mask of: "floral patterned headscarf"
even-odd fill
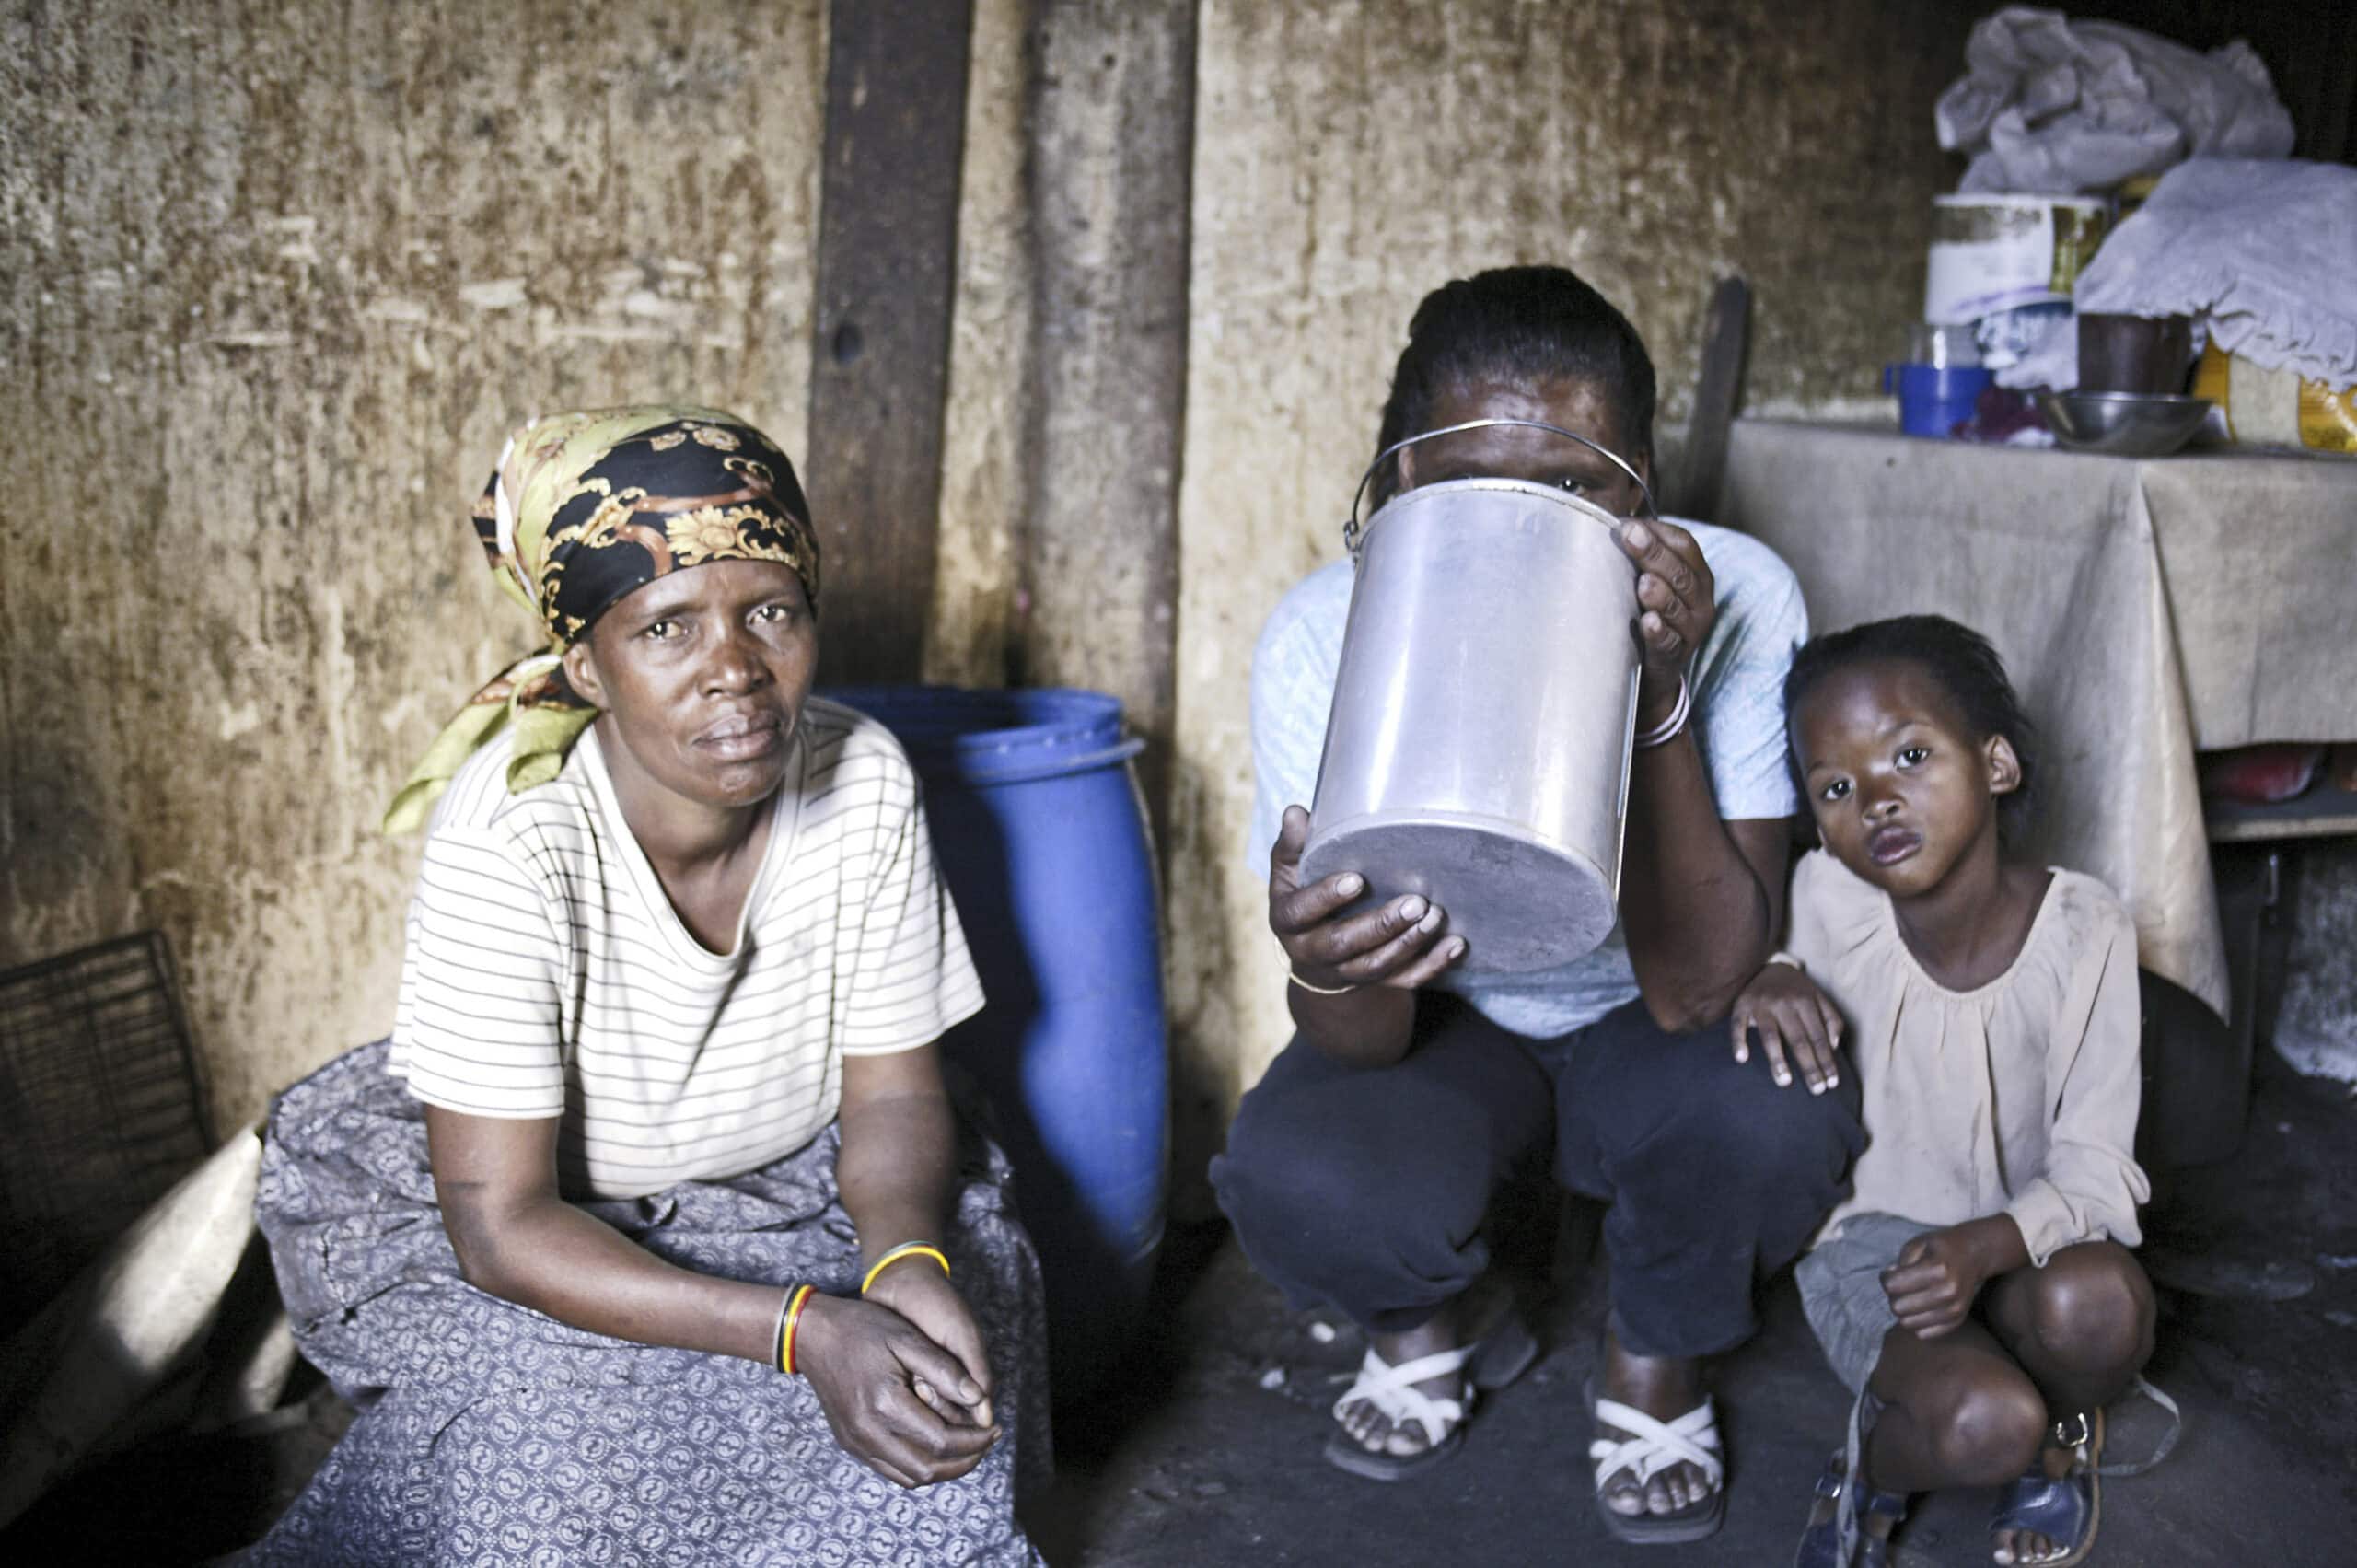
[[[539,619],[549,638],[546,650],[519,661],[482,689],[439,735],[397,796],[383,822],[388,834],[422,827],[434,803],[468,757],[505,729],[513,732],[507,786],[517,793],[556,777],[569,749],[598,714],[563,678],[561,657],[607,610],[640,587],[672,572],[717,561],[772,561],[795,570],[814,610],[819,598],[819,549],[790,460],[762,434],[733,414],[686,405],[654,405],[545,416],[516,431],[473,511],[473,524],[501,588]]]

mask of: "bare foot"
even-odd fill
[[[1601,1397],[1630,1406],[1664,1422],[1671,1422],[1693,1410],[1704,1398],[1700,1360],[1640,1356],[1624,1349],[1608,1327],[1598,1390]],[[1633,1470],[1622,1469],[1608,1479],[1601,1489],[1607,1507],[1624,1516],[1675,1514],[1708,1498],[1713,1488],[1707,1472],[1691,1462],[1680,1462],[1655,1474],[1648,1482],[1640,1483]],[[1633,1436],[1599,1420],[1598,1434],[1617,1440]]]
[[[1353,1440],[1370,1453],[1403,1458],[1422,1452],[1433,1445],[1423,1424],[1411,1419],[1396,1424],[1366,1400],[1346,1401],[1338,1408],[1337,1421]],[[1398,1334],[1368,1333],[1368,1345],[1385,1363],[1396,1366],[1421,1357],[1455,1349],[1460,1342],[1457,1304],[1451,1303],[1419,1328]],[[1434,1400],[1461,1400],[1464,1394],[1463,1373],[1449,1373],[1411,1386]]]

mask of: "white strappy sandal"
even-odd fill
[[[1592,1383],[1589,1400],[1594,1420],[1631,1435],[1618,1439],[1598,1435],[1589,1446],[1595,1468],[1596,1509],[1616,1538],[1635,1544],[1675,1544],[1702,1539],[1718,1530],[1724,1514],[1724,1467],[1713,1401],[1707,1395],[1701,1404],[1667,1423],[1629,1405],[1595,1396]],[[1681,1464],[1691,1464],[1703,1472],[1710,1490],[1705,1497],[1675,1513],[1621,1515],[1605,1502],[1606,1483],[1624,1472],[1632,1475],[1642,1489],[1656,1475]]]
[[[1348,1406],[1368,1404],[1399,1428],[1412,1421],[1423,1430],[1427,1446],[1411,1454],[1399,1455],[1368,1449],[1345,1430],[1330,1433],[1324,1450],[1327,1460],[1341,1469],[1370,1480],[1391,1481],[1408,1479],[1450,1458],[1463,1443],[1463,1423],[1475,1397],[1473,1381],[1461,1373],[1479,1347],[1468,1344],[1391,1365],[1369,1348],[1353,1382],[1333,1405],[1333,1417],[1340,1423]],[[1413,1385],[1453,1374],[1458,1375],[1457,1398],[1434,1398]]]

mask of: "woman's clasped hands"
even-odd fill
[[[806,1307],[795,1349],[795,1370],[807,1377],[840,1446],[882,1476],[907,1489],[954,1479],[973,1470],[1000,1435],[991,1404],[992,1383],[988,1359],[975,1318],[945,1273],[921,1260],[881,1272],[864,1297],[815,1295]]]

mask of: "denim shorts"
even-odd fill
[[[1847,1215],[1837,1237],[1820,1243],[1795,1266],[1795,1278],[1807,1318],[1835,1372],[1853,1392],[1863,1393],[1879,1358],[1886,1334],[1898,1324],[1880,1278],[1910,1239],[1939,1228],[1878,1211]]]

